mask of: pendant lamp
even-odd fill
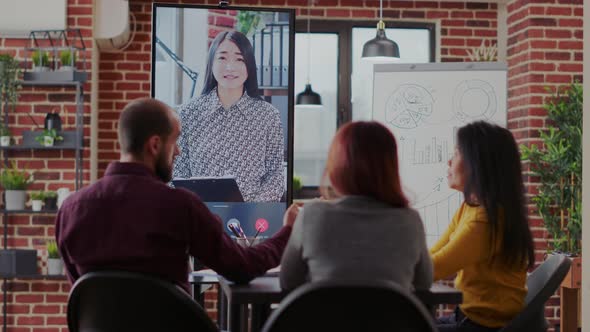
[[[310,12],[308,9],[307,28],[307,39],[308,43],[307,48],[307,82],[304,91],[296,95],[296,104],[300,107],[322,107],[321,97],[318,93],[314,92],[311,86],[310,77],[311,50],[310,17]],[[312,0],[308,0],[308,8],[312,7],[309,5]]]
[[[383,20],[383,8],[382,10],[383,0],[380,0],[380,20],[377,25],[376,37],[366,42],[363,47],[362,58],[365,60],[381,60],[390,61],[399,60],[400,56],[398,44],[387,38],[385,30],[385,24]]]

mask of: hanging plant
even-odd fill
[[[18,78],[20,74],[20,66],[18,61],[12,56],[8,54],[0,54],[0,111],[7,102],[14,107],[18,99],[18,90],[20,89],[20,85],[18,82]]]

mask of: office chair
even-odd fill
[[[264,332],[289,332],[337,331],[341,332],[354,331],[418,331],[431,332],[436,330],[433,318],[420,301],[412,294],[394,283],[384,281],[358,282],[323,281],[304,285],[291,292],[279,305],[266,322],[262,330]]]
[[[85,274],[75,283],[70,292],[68,301],[67,314],[68,327],[70,332],[107,332],[130,331],[154,332],[169,331],[213,332],[218,330],[202,308],[185,292],[177,286],[169,282],[153,277],[135,273],[119,271],[102,271]]]
[[[545,303],[556,291],[567,274],[572,261],[564,255],[556,254],[551,256],[531,273],[527,279],[527,284],[528,292],[525,301],[525,308],[506,326],[499,332],[514,332],[518,331],[539,332],[547,330],[548,324],[545,318]]]

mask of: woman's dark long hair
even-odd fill
[[[323,195],[328,198],[332,195],[326,185],[328,181],[337,192],[344,195],[358,195],[367,196],[389,204],[394,207],[408,207],[408,201],[402,191],[399,171],[396,140],[392,133],[384,126],[376,122],[350,122],[339,129],[332,141],[328,154],[328,158],[322,180],[324,184],[320,189]]]
[[[500,260],[510,266],[527,267],[532,267],[534,263],[534,249],[532,236],[528,225],[521,166],[520,157],[516,142],[510,131],[499,126],[481,121],[477,121],[460,128],[457,133],[458,147],[463,159],[466,176],[464,191],[465,199],[468,204],[481,204],[485,209],[491,229],[491,246],[495,251],[499,235],[501,239],[499,253]],[[471,201],[474,197],[478,202]]]
[[[256,66],[256,62],[252,45],[245,35],[238,31],[225,31],[218,34],[213,41],[209,49],[207,64],[206,68],[204,85],[201,94],[204,95],[208,93],[215,88],[218,84],[213,74],[212,70],[213,62],[215,58],[215,54],[219,46],[224,40],[228,40],[234,43],[240,51],[244,60],[246,67],[248,76],[244,84],[244,89],[250,97],[257,98],[259,97],[259,92],[257,80]]]

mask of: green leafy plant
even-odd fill
[[[40,50],[35,50],[32,54],[31,58],[33,62],[33,64],[37,67],[48,67],[49,65],[49,52]]]
[[[0,136],[12,136],[11,133],[10,129],[4,123],[0,122]]]
[[[260,13],[251,11],[240,11],[237,16],[237,23],[236,30],[237,30],[247,36],[250,36],[255,33],[260,25],[264,25]]]
[[[57,244],[55,240],[48,240],[46,244],[47,249],[48,253],[48,258],[57,259],[61,258],[60,257],[60,255]]]
[[[39,142],[40,144],[44,145],[44,138],[47,137],[51,137],[55,140],[53,141],[59,141],[63,140],[63,137],[59,135],[55,129],[44,129],[41,135],[35,137],[35,141]]]
[[[582,214],[581,194],[582,190],[582,118],[583,92],[581,84],[575,83],[564,89],[560,89],[548,99],[544,106],[548,113],[549,130],[539,132],[543,144],[540,148],[535,144],[521,147],[523,160],[530,160],[530,169],[533,176],[538,177],[540,183],[537,194],[532,199],[536,206],[552,239],[552,250],[560,252],[565,252],[575,255],[579,254],[581,250]]]
[[[16,167],[16,163],[12,161],[11,167],[7,167],[3,169],[0,173],[0,185],[6,190],[26,190],[27,186],[33,182],[33,176],[25,170],[20,170]]]
[[[18,99],[18,91],[21,86],[18,82],[18,79],[21,71],[19,62],[12,56],[8,54],[0,54],[0,111],[7,100],[14,108]]]
[[[302,186],[302,182],[300,177],[298,176],[293,176],[292,187],[293,185],[293,191],[295,192],[301,190]]]
[[[45,191],[43,194],[44,198],[57,198],[57,192],[53,191]]]
[[[35,192],[31,192],[30,195],[31,200],[43,200],[44,198],[44,193],[41,191],[37,191]]]
[[[479,47],[475,47],[467,50],[467,55],[471,61],[496,61],[497,57],[498,49],[496,44],[492,44],[486,45],[485,41],[484,39]]]
[[[75,51],[69,50],[71,49],[61,50],[59,57],[60,57],[61,65],[64,66],[74,66],[76,61],[76,55]]]

